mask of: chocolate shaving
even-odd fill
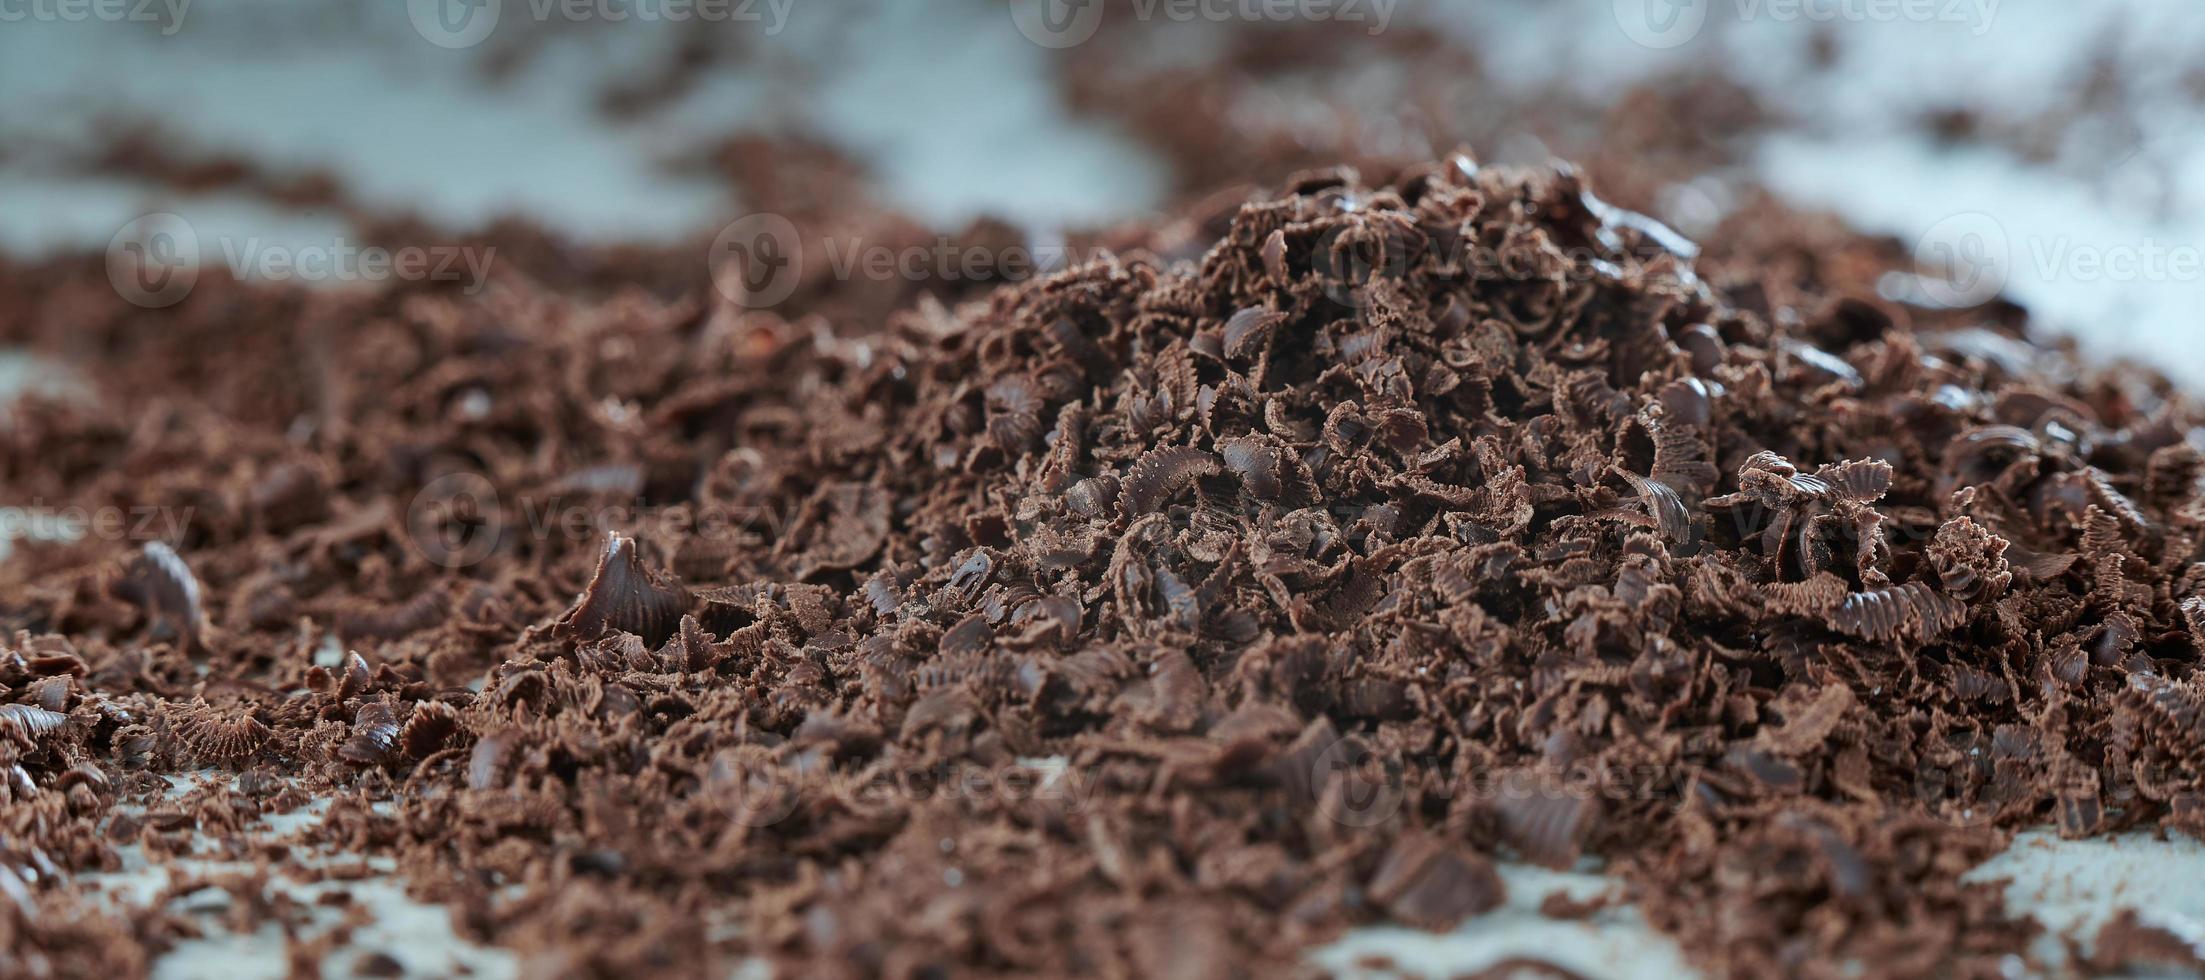
[[[1219,453],[1225,467],[1240,477],[1244,487],[1250,495],[1260,500],[1278,501],[1287,496],[1290,486],[1298,491],[1301,483],[1293,478],[1301,475],[1290,463],[1292,450],[1278,439],[1261,436],[1246,436],[1219,440]]]
[[[424,701],[416,704],[399,734],[397,743],[405,758],[417,761],[426,759],[443,749],[459,732],[460,718],[457,710],[442,702]]]
[[[1927,556],[1945,591],[1962,600],[1977,599],[1994,600],[2004,593],[2014,578],[2005,555],[2011,544],[1963,515],[1941,525],[1927,551]]]
[[[379,765],[391,760],[394,755],[400,733],[400,728],[391,709],[380,702],[370,702],[361,706],[354,718],[351,737],[339,748],[338,754],[347,761],[363,765]]]
[[[1244,359],[1259,356],[1268,345],[1274,330],[1287,319],[1284,314],[1262,307],[1248,307],[1235,312],[1222,327],[1222,351],[1227,358]]]
[[[33,744],[41,737],[60,728],[68,720],[66,715],[54,710],[23,704],[0,705],[0,730],[16,743],[27,747]]]
[[[239,768],[259,755],[272,739],[272,732],[263,722],[248,711],[236,708],[218,709],[199,702],[187,708],[172,724],[184,755],[200,763]]]
[[[524,734],[516,729],[508,728],[485,735],[477,740],[471,751],[466,771],[466,786],[475,790],[491,789],[502,785],[517,761],[514,757],[519,750],[518,745]]]
[[[145,544],[140,554],[128,562],[108,587],[111,595],[143,608],[151,620],[188,645],[198,644],[204,619],[201,602],[202,591],[199,581],[181,557],[165,543],[154,541]]]
[[[1521,787],[1504,790],[1494,804],[1503,837],[1525,860],[1552,868],[1565,870],[1574,866],[1581,854],[1583,841],[1593,830],[1599,814],[1598,801],[1584,794],[1582,789],[1531,782]]]
[[[1505,900],[1505,887],[1486,859],[1464,852],[1428,836],[1408,835],[1394,842],[1366,887],[1371,900],[1400,921],[1435,932],[1449,931],[1465,920],[1498,907]]]
[[[1917,582],[1897,587],[1848,595],[1831,617],[1830,624],[1840,631],[1869,640],[1886,641],[1904,638],[1919,642],[1932,638],[1965,620],[1965,608],[1953,599],[1943,596]]]
[[[1215,455],[1194,447],[1183,446],[1156,449],[1140,456],[1124,479],[1120,497],[1121,510],[1128,519],[1152,512],[1160,508],[1178,493],[1193,485],[1198,478],[1219,472],[1220,462]]]
[[[611,533],[589,583],[555,625],[562,633],[580,639],[594,638],[611,629],[633,633],[653,647],[664,642],[674,632],[690,601],[687,592],[660,572],[645,567],[633,538]]]

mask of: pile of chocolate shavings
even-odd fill
[[[449,904],[461,936],[513,947],[550,975],[719,970],[744,957],[848,974],[1265,974],[1358,923],[1450,929],[1506,898],[1493,861],[1603,862],[1700,966],[1727,976],[1864,966],[1887,975],[1982,975],[2002,968],[2035,930],[1963,874],[2028,825],[2079,835],[2205,821],[2202,416],[2161,378],[2131,369],[2088,371],[1992,322],[1825,292],[1828,274],[1873,283],[1861,263],[1817,266],[1802,249],[1711,249],[1695,266],[1666,229],[1597,201],[1573,172],[1497,170],[1454,157],[1369,188],[1348,170],[1310,174],[1240,207],[1199,262],[1128,253],[949,308],[927,299],[877,325],[740,310],[706,297],[577,302],[508,282],[470,298],[443,291],[301,296],[209,278],[177,309],[149,314],[112,298],[97,270],[0,268],[0,338],[85,359],[100,401],[26,400],[0,438],[10,495],[98,507],[166,507],[192,516],[164,543],[24,543],[0,572],[0,791],[0,973],[136,973],[189,925],[92,905],[77,876],[117,865],[120,845],[181,855],[261,814],[328,799],[315,839],[342,854],[393,857],[415,895]],[[568,534],[537,511],[641,503],[652,518]],[[168,778],[233,771],[219,791],[165,801]]]

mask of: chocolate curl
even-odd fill
[[[655,648],[674,634],[690,602],[690,593],[669,576],[644,566],[634,539],[614,532],[610,536],[590,581],[569,610],[554,624],[559,634],[575,640],[596,639],[612,629],[635,634]]]

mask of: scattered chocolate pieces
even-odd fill
[[[716,974],[751,956],[798,974],[1264,975],[1360,923],[1452,929],[1504,900],[1496,859],[1605,867],[1711,973],[1760,977],[1855,961],[1896,976],[1995,974],[2035,928],[1963,875],[2023,826],[2087,835],[2146,826],[2205,833],[2205,494],[2199,407],[2145,371],[2084,369],[2026,344],[2003,310],[1898,310],[1858,293],[1903,254],[1763,205],[1702,246],[1597,196],[1575,170],[1489,168],[1462,156],[1382,172],[1306,171],[1095,261],[959,303],[923,294],[890,315],[850,315],[830,281],[808,282],[782,314],[729,308],[708,289],[556,293],[519,281],[471,297],[414,283],[371,297],[291,293],[209,277],[178,307],[149,313],[112,298],[95,269],[0,267],[0,326],[9,342],[92,354],[97,404],[32,398],[0,439],[25,496],[194,513],[173,539],[38,549],[9,564],[0,614],[0,724],[11,834],[0,861],[0,931],[100,972],[139,973],[170,927],[87,907],[73,876],[114,863],[118,841],[173,854],[256,813],[326,799],[316,840],[396,863],[409,886],[448,903],[470,938],[514,947],[546,975]],[[216,768],[223,788],[122,816],[154,778]]]

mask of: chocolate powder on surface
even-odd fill
[[[13,497],[190,515],[160,541],[25,544],[0,571],[0,747],[6,766],[0,924],[9,974],[137,973],[188,925],[88,906],[76,876],[115,865],[119,842],[177,854],[253,815],[329,799],[314,837],[348,854],[394,857],[412,889],[450,905],[462,936],[515,947],[545,975],[686,974],[760,956],[796,973],[1254,976],[1291,969],[1302,950],[1364,922],[1449,929],[1503,900],[1493,860],[1606,864],[1701,966],[1719,975],[1991,975],[2023,951],[2035,925],[2004,913],[1995,886],[1960,879],[2020,827],[2051,823],[2067,834],[2199,826],[2205,765],[2194,666],[2205,643],[2205,418],[2164,380],[2137,369],[2093,370],[2021,338],[2009,308],[1914,310],[1872,298],[1892,249],[1758,204],[1705,250],[1597,198],[1574,171],[1485,169],[1458,155],[1369,187],[1352,170],[1314,171],[1220,214],[1217,239],[1186,260],[1136,249],[952,307],[927,296],[876,324],[736,309],[708,292],[569,300],[520,278],[474,296],[410,285],[368,298],[271,290],[209,277],[177,308],[148,313],[115,299],[96,266],[0,267],[0,338],[77,359],[99,400],[27,399],[0,436],[0,473]],[[223,772],[215,789],[162,801],[157,776]],[[330,667],[316,653],[331,632],[351,653]]]

